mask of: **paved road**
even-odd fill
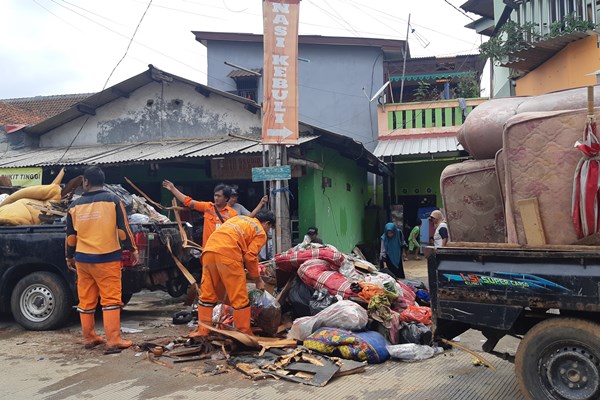
[[[22,330],[7,316],[0,316],[0,397],[10,399],[43,399],[47,400],[72,399],[177,399],[198,398],[199,394],[210,395],[211,399],[309,399],[318,396],[325,399],[382,399],[393,398],[417,400],[425,399],[448,400],[460,399],[513,400],[520,399],[513,374],[513,365],[486,354],[487,359],[497,368],[497,372],[472,364],[473,356],[455,350],[418,363],[387,362],[379,365],[370,365],[364,373],[335,379],[322,389],[283,381],[270,380],[254,382],[246,379],[235,370],[221,375],[198,377],[208,365],[203,362],[178,364],[172,369],[154,364],[131,349],[120,354],[104,356],[100,349],[86,350],[82,348],[79,327],[76,322],[61,330],[52,332],[30,332]],[[123,327],[143,329],[142,333],[125,335],[138,342],[149,341],[158,342],[175,338],[189,331],[186,326],[176,326],[169,323],[172,313],[181,309],[180,303],[159,292],[135,295],[123,314]],[[461,343],[474,349],[480,346],[481,335],[469,331],[461,337]],[[515,342],[500,342],[500,351],[514,351]]]

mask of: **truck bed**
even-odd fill
[[[584,246],[553,246],[531,247],[503,244],[473,243],[454,243],[447,247],[440,248],[428,259],[428,268],[433,314],[437,326],[436,335],[443,337],[452,337],[469,328],[504,331],[511,334],[521,334],[527,331],[533,322],[527,317],[544,318],[545,313],[560,310],[562,314],[600,311],[600,247]]]

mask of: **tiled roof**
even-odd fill
[[[46,117],[33,112],[29,110],[24,109],[14,104],[9,103],[0,101],[0,125],[25,125],[34,124],[40,122],[46,118]]]
[[[63,95],[41,96],[21,98],[0,99],[0,102],[10,103],[22,109],[44,117],[49,118],[66,110],[78,103],[91,96],[94,93],[87,93],[85,94],[73,94]]]

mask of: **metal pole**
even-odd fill
[[[282,196],[281,187],[281,180],[277,180],[275,183],[275,207],[276,227],[275,231],[276,241],[276,253],[280,253],[283,251],[282,246],[282,205],[281,200]],[[275,145],[276,155],[276,166],[281,166],[281,145]]]
[[[408,39],[410,28],[410,24],[411,14],[409,14],[408,19],[406,35],[405,45],[403,57],[403,64],[402,75],[401,86],[399,103],[403,103],[403,93],[405,77],[406,63],[407,54],[408,48]]]

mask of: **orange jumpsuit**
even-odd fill
[[[132,251],[136,251],[136,247],[126,218],[126,214],[122,203],[119,198],[107,191],[102,190],[85,193],[72,203],[68,211],[67,221],[66,256],[69,260],[74,257],[78,274],[77,283],[79,300],[78,311],[82,313],[94,314],[99,296],[104,310],[116,309],[122,307],[121,296],[121,269],[122,247]]]
[[[222,223],[215,211],[215,205],[211,202],[207,202],[197,201],[188,196],[186,196],[184,200],[184,206],[188,207],[204,214],[203,235],[202,245],[205,246],[209,237]],[[238,215],[236,211],[227,205],[222,209],[219,212],[225,222],[230,218]]]
[[[249,278],[254,279],[259,277],[258,262],[258,254],[261,248],[265,245],[267,238],[266,234],[261,224],[257,219],[244,216],[237,216],[228,220],[210,236],[203,250],[202,257],[203,273],[201,283],[200,303],[205,306],[213,306],[227,294],[234,309],[241,309],[249,305],[244,266],[247,270]]]

